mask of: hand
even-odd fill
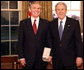
[[[81,57],[77,57],[76,60],[76,66],[78,67],[82,65],[83,63],[83,59]]]
[[[48,58],[51,65],[52,63],[52,56],[48,56],[50,57]]]
[[[25,67],[26,63],[25,59],[20,59],[20,61],[21,65]]]

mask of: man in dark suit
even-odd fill
[[[50,39],[49,32],[49,21],[45,20],[46,19],[41,19],[39,16],[41,12],[41,7],[39,3],[40,2],[35,1],[37,2],[33,2],[30,7],[31,13],[31,18],[23,20],[20,22],[19,32],[18,41],[19,39],[18,46],[18,51],[21,65],[23,66],[23,69],[41,69],[45,68],[45,67],[47,63],[42,61],[42,56],[44,48],[44,47],[48,47],[49,45],[49,37]]]
[[[83,61],[82,56],[83,58],[83,47],[81,37],[81,35],[79,21],[68,17],[66,16],[67,8],[66,4],[62,2],[58,2],[60,3],[56,4],[55,8],[57,16],[59,17],[55,19],[51,22],[51,30],[50,28],[51,32],[52,40],[52,46],[53,44],[52,48],[52,52],[53,68],[56,69],[64,69],[62,68],[67,69],[75,69],[80,66],[82,65]]]

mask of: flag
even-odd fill
[[[30,5],[31,4],[36,1],[29,1]]]
[[[31,16],[31,12],[29,8],[28,14],[28,18],[32,17]]]
[[[29,8],[28,12],[28,16],[29,14],[28,18],[32,17],[31,16],[31,12]],[[36,2],[34,1],[29,1],[30,6],[33,2]]]

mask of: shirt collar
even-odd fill
[[[36,21],[40,20],[39,19],[39,17],[35,18],[33,17],[31,15],[31,20],[33,23],[36,18]]]
[[[61,20],[64,24],[66,21],[66,15],[63,20],[58,19],[58,22],[59,24]]]
[[[35,18],[31,16],[31,22],[33,27],[34,21],[36,18],[36,23],[37,29],[38,29],[40,18],[40,17]]]

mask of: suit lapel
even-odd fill
[[[57,37],[60,42],[60,38],[58,28],[58,18],[57,21],[56,24],[57,22],[56,26],[57,30],[56,28],[57,32]]]
[[[59,43],[60,40],[58,28],[58,17],[54,22],[54,27],[53,28],[55,29],[52,29],[56,32],[53,33],[55,33],[57,37],[56,37]]]
[[[41,32],[42,28],[42,24],[43,24],[41,19],[40,17],[38,29],[37,30],[37,34],[35,35],[37,35]]]
[[[31,18],[29,18],[27,22],[27,26],[28,30],[33,34],[31,35],[35,35],[34,32],[33,27],[31,22]]]
[[[70,31],[71,26],[68,16],[65,24],[65,26],[63,31],[62,40],[61,38],[62,41],[65,40],[65,39]]]
[[[27,22],[27,27],[32,30],[32,25],[30,17]]]

